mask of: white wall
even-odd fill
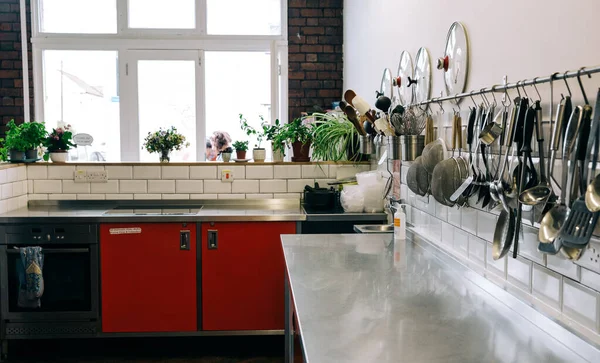
[[[502,75],[508,75],[509,82],[571,70],[584,66],[594,66],[600,64],[600,23],[598,19],[600,12],[600,0],[506,0],[502,1],[484,0],[475,1],[471,0],[346,0],[344,6],[344,87],[353,89],[369,101],[374,103],[374,91],[379,88],[383,67],[389,67],[396,76],[400,53],[405,49],[414,57],[421,46],[427,47],[430,52],[433,67],[437,58],[442,56],[448,29],[454,20],[465,24],[470,41],[471,61],[467,90],[476,89],[502,83]],[[441,72],[433,68],[432,96],[437,97],[443,88],[443,80]],[[596,90],[600,83],[600,74],[584,83],[590,99],[595,99]],[[569,83],[574,93],[579,96],[576,79]],[[540,92],[548,91],[545,86]]]

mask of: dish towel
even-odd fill
[[[44,258],[41,247],[25,247],[19,249],[20,255],[20,267],[17,263],[17,267],[19,270],[19,277],[20,283],[19,287],[18,306],[25,308],[37,308],[41,307],[41,301],[40,299],[44,292],[43,267]]]

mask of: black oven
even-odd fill
[[[3,336],[7,338],[14,337],[49,337],[96,334],[99,317],[98,249],[98,230],[96,225],[87,224],[59,225],[12,225],[0,226],[0,301]],[[42,248],[43,260],[42,274],[44,283],[44,291],[37,304],[32,307],[19,301],[20,282],[23,278],[20,248],[38,246]]]

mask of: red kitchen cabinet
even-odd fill
[[[281,247],[280,234],[296,234],[296,222],[246,222],[244,223],[202,223],[202,316],[203,330],[213,331],[226,330],[272,330],[284,328],[284,261]]]
[[[180,332],[197,330],[197,280],[196,225],[191,223],[164,223],[142,224],[102,224],[100,230],[101,301],[102,332]]]

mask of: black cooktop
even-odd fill
[[[345,213],[342,207],[338,206],[333,208],[321,209],[316,209],[307,205],[303,204],[303,208],[306,214],[341,214]]]

